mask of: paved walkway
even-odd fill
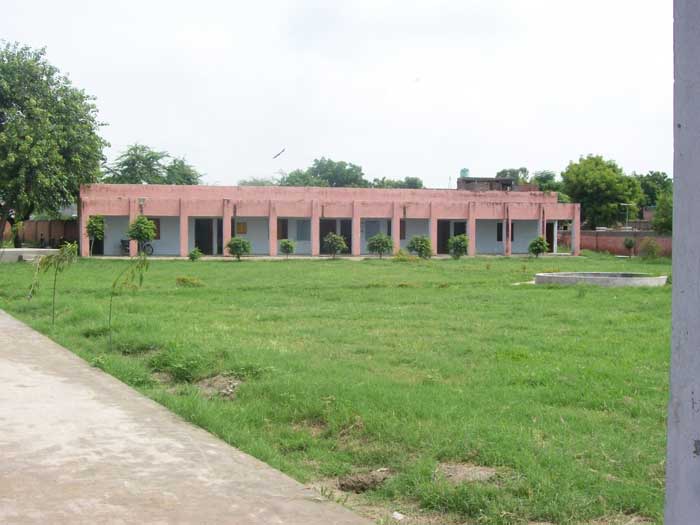
[[[0,524],[152,523],[253,524],[360,525],[369,523],[340,506],[323,500],[297,482],[192,425],[108,375],[90,366],[76,356],[0,310]]]

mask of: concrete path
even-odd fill
[[[193,426],[100,370],[93,368],[76,356],[0,310],[0,524],[75,524],[79,523],[152,524],[188,523],[245,525],[250,524],[360,525],[369,523],[340,506],[323,500],[314,492],[265,464],[231,447],[203,430]]]

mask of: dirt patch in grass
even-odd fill
[[[306,432],[315,438],[321,436],[327,429],[327,424],[323,421],[315,419],[316,420],[306,420],[293,424],[292,428],[298,432]]]
[[[617,516],[606,517],[588,522],[588,525],[648,525],[656,522],[652,519],[636,515],[621,515]]]
[[[338,488],[345,492],[352,492],[358,494],[377,488],[389,478],[391,477],[392,473],[388,468],[381,468],[369,472],[352,474],[338,478]]]
[[[196,384],[203,396],[209,398],[218,398],[230,400],[234,399],[237,389],[243,382],[229,375],[220,374],[200,380]]]
[[[448,482],[455,485],[464,483],[477,482],[483,482],[488,481],[495,477],[497,473],[496,468],[480,466],[468,463],[440,463],[435,470],[435,476],[444,479]]]

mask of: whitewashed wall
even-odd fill
[[[520,220],[516,221],[512,221],[514,239],[512,243],[511,250],[511,254],[527,254],[529,245],[533,240],[539,236],[539,221],[535,220]]]
[[[504,221],[488,219],[476,219],[476,249],[478,254],[504,254],[504,247],[503,242],[497,242],[497,224]]]
[[[429,225],[429,219],[405,219],[405,239],[400,241],[401,248],[406,248],[412,237],[419,235],[426,236],[430,236]]]
[[[389,229],[389,220],[385,219],[361,219],[361,254],[369,254],[369,251],[367,247],[367,242],[370,237],[379,233],[391,236],[391,233]],[[370,230],[368,236],[368,229]]]
[[[290,218],[282,217],[288,221],[288,238],[294,241],[296,245],[295,255],[311,255],[310,225],[310,219],[298,218]],[[308,223],[308,240],[300,240],[298,239],[300,227],[303,222]],[[280,241],[278,241],[278,254],[282,255],[280,247]]]
[[[104,255],[122,255],[120,241],[127,238],[126,233],[128,229],[129,221],[127,216],[105,216],[105,227],[104,250]]]

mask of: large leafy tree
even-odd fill
[[[196,185],[200,183],[202,175],[182,158],[171,158],[167,152],[155,150],[145,145],[139,144],[133,144],[117,157],[114,162],[106,167],[103,182],[113,184],[165,184]]]
[[[637,176],[640,183],[643,194],[643,201],[640,203],[644,206],[656,206],[660,196],[665,193],[671,192],[673,187],[673,181],[665,172],[655,171],[650,171],[646,174]]]
[[[652,225],[655,231],[659,233],[666,234],[672,233],[673,227],[673,197],[672,192],[668,191],[660,194],[657,201],[655,213],[652,221]]]
[[[420,189],[424,187],[422,179],[415,177],[407,177],[397,180],[384,177],[380,178],[375,178],[371,184],[372,187],[377,188],[392,188],[415,189]]]
[[[98,181],[100,164],[103,159],[102,151],[106,143],[98,134],[101,124],[97,118],[97,110],[92,98],[76,87],[54,66],[47,61],[44,48],[37,50],[14,43],[0,44],[0,232],[4,231],[5,224],[27,219],[35,210],[57,215],[60,208],[75,202],[81,185]]]
[[[357,165],[343,161],[334,161],[323,157],[315,160],[311,166],[304,170],[295,170],[281,177],[279,184],[285,186],[361,187],[369,187],[370,183],[364,178],[364,174],[361,167]]]
[[[623,219],[625,215],[625,208],[621,205],[630,204],[629,216],[634,216],[638,206],[642,199],[642,192],[639,180],[635,177],[626,176],[621,168],[612,160],[606,160],[599,156],[590,155],[571,163],[562,174],[563,190],[573,201],[581,203],[582,217],[590,228],[601,226],[609,226]]]
[[[520,184],[527,183],[529,179],[529,170],[525,167],[516,168],[504,169],[497,172],[496,177],[499,178],[508,178],[514,180],[516,184]]]

